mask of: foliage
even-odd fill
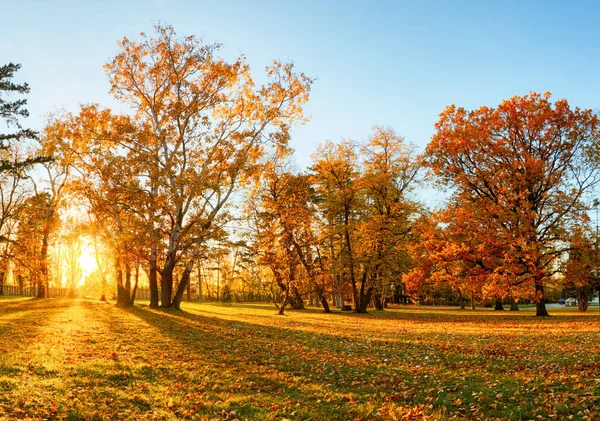
[[[569,256],[565,264],[565,290],[572,291],[577,295],[579,310],[583,312],[587,310],[589,301],[595,290],[599,290],[598,277],[598,269],[599,267],[597,238],[586,225],[574,230],[571,236]]]
[[[569,230],[578,225],[585,210],[584,193],[600,182],[599,161],[597,157],[600,135],[598,117],[590,110],[572,109],[565,99],[551,103],[549,94],[541,95],[532,93],[522,97],[514,97],[501,103],[497,108],[484,107],[471,111],[453,106],[447,107],[436,126],[437,131],[427,148],[425,160],[433,172],[444,184],[455,188],[454,201],[467,212],[472,212],[469,217],[488,232],[489,240],[481,239],[483,243],[490,242],[497,251],[498,266],[490,269],[501,276],[501,282],[508,282],[504,289],[508,290],[515,279],[527,284],[535,294],[538,315],[547,315],[544,303],[544,284],[561,270],[559,262],[566,251]]]
[[[17,84],[12,81],[15,73],[21,68],[20,64],[9,63],[5,65],[0,65],[0,120],[10,127],[15,127],[16,131],[9,133],[0,133],[0,150],[6,150],[12,145],[22,144],[28,140],[32,140],[37,138],[37,133],[30,129],[23,128],[20,123],[20,118],[27,118],[29,114],[26,108],[27,100],[23,98],[12,101],[7,101],[4,96],[14,94],[26,94],[31,91],[27,83]],[[28,157],[16,161],[8,159],[4,156],[0,156],[0,173],[19,169],[29,167],[37,163],[50,161],[48,157]]]

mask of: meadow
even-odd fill
[[[0,419],[7,420],[293,420],[532,420],[545,419],[600,420],[600,318],[597,309],[581,315],[574,309],[551,310],[553,317],[536,319],[531,311],[497,312],[487,309],[472,311],[426,307],[400,307],[364,315],[345,313],[323,314],[317,309],[287,312],[286,316],[277,316],[273,305],[183,303],[183,311],[151,310],[143,303],[127,310],[100,301],[57,299],[44,300],[0,297]]]

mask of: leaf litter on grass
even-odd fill
[[[263,305],[223,306],[211,304],[185,304],[183,311],[152,310],[144,305],[126,309],[88,300],[24,300],[0,307],[0,351],[0,385],[0,415],[3,419],[212,420],[299,420],[508,419],[559,419],[588,420],[599,419],[600,335],[596,316],[561,311],[555,318],[538,319],[528,314],[498,315],[490,311],[465,312],[411,307],[363,315],[340,313],[327,315],[314,310],[290,311],[286,317],[275,316],[275,310]]]

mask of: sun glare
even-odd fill
[[[80,283],[81,286],[85,279],[85,277],[92,273],[98,266],[95,258],[94,251],[92,247],[83,247],[81,254],[79,258],[79,263],[82,270],[82,277]]]

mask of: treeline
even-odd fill
[[[78,112],[53,115],[40,134],[19,127],[19,117],[26,117],[24,98],[10,103],[0,96],[2,117],[18,129],[2,137],[1,195],[0,290],[9,274],[18,285],[35,286],[38,296],[45,297],[50,284],[66,281],[73,292],[81,276],[82,236],[90,240],[99,269],[92,275],[103,288],[116,284],[118,305],[132,305],[141,281],[148,284],[150,306],[179,308],[184,296],[201,295],[216,284],[216,297],[224,301],[236,294],[271,297],[282,314],[287,306],[302,308],[308,300],[316,300],[327,313],[332,304],[362,313],[371,306],[382,310],[389,301],[429,299],[450,292],[464,305],[464,300],[533,300],[539,315],[545,315],[545,286],[556,283],[576,291],[585,303],[597,283],[597,238],[589,226],[590,196],[598,182],[599,120],[592,110],[572,109],[564,99],[551,103],[550,96],[533,93],[502,102],[497,108],[483,107],[472,112],[451,105],[440,115],[435,134],[422,155],[391,128],[375,127],[366,141],[326,142],[313,153],[311,168],[301,172],[293,170],[293,152],[288,145],[292,126],[305,120],[303,112],[313,81],[289,63],[275,62],[267,68],[264,85],[256,85],[244,57],[229,62],[217,56],[219,45],[206,45],[194,36],[179,38],[170,26],[157,26],[154,36],[143,35],[139,41],[121,40],[119,53],[105,67],[113,95],[130,109],[120,114],[96,104],[84,104]],[[449,200],[443,209],[432,211],[419,202],[419,191],[432,182],[448,192]],[[0,67],[0,93],[28,93],[28,86],[11,83],[18,65]]]

